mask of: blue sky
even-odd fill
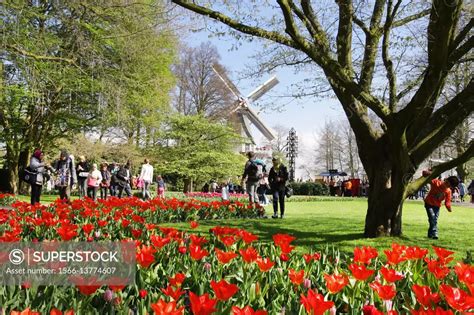
[[[338,101],[334,98],[318,99],[311,97],[296,99],[288,97],[274,97],[281,95],[288,95],[287,89],[293,84],[304,79],[305,74],[296,74],[290,69],[280,69],[259,79],[242,79],[246,65],[251,64],[250,59],[257,49],[261,49],[259,41],[243,42],[237,50],[231,48],[236,40],[230,37],[213,37],[208,31],[200,31],[181,39],[189,46],[197,46],[203,42],[209,41],[216,46],[221,57],[221,62],[230,72],[230,77],[242,93],[246,96],[258,86],[275,74],[281,82],[269,92],[270,98],[263,97],[262,103],[253,106],[259,113],[260,118],[270,127],[280,125],[290,128],[295,128],[300,141],[300,156],[296,164],[310,163],[313,158],[313,152],[317,144],[316,135],[326,121],[334,121],[344,119],[344,114]],[[273,110],[263,107],[270,100],[275,102],[279,110]],[[261,140],[261,136],[253,130],[255,139]],[[297,176],[301,176],[298,171]]]

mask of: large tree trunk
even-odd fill
[[[19,176],[18,172],[19,164],[18,166],[19,156],[14,152],[12,152],[12,148],[11,147],[7,145],[6,156],[8,174],[8,178],[9,190],[14,194],[18,194],[19,189],[18,191]]]
[[[405,192],[409,182],[413,174],[413,169],[410,168],[410,164],[404,159],[393,154],[394,145],[386,143],[382,146],[377,146],[376,154],[365,164],[369,181],[368,208],[366,218],[364,235],[367,237],[394,236],[402,236],[402,208],[405,197]]]
[[[184,193],[193,192],[193,180],[190,178],[185,178],[184,181]]]

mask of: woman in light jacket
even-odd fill
[[[33,154],[30,160],[30,164],[29,166],[32,171],[37,173],[35,182],[31,182],[31,204],[40,203],[40,199],[42,188],[44,178],[44,174],[46,171],[46,165],[43,161],[44,155],[40,149],[36,149]]]

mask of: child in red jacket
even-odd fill
[[[436,179],[431,180],[431,187],[429,192],[425,199],[425,208],[427,212],[429,224],[428,237],[434,239],[438,239],[438,231],[437,222],[442,201],[445,200],[445,205],[448,211],[451,212],[451,201],[452,191],[457,187],[459,183],[459,179],[455,176],[450,176],[444,180]],[[428,176],[432,173],[429,171],[423,171],[423,176]]]

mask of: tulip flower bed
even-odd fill
[[[222,198],[222,193],[214,192],[216,193],[208,192],[209,193],[201,192],[192,192],[183,194],[187,197],[198,199],[211,199],[215,198],[219,199]],[[244,201],[248,200],[248,194],[232,193],[229,194],[229,199],[233,200],[235,199],[240,201]]]
[[[160,222],[213,218],[212,211],[220,212],[221,207],[237,207],[232,211],[241,215],[260,211],[231,203],[223,205],[174,200],[156,200],[145,202],[133,199],[111,199],[97,204],[89,200],[75,201],[70,205],[57,202],[53,205],[32,207],[24,203],[13,203],[14,210],[0,211],[0,241],[68,240],[72,241],[135,240],[137,271],[135,283],[125,286],[29,287],[0,287],[0,305],[8,311],[26,311],[22,314],[61,314],[66,312],[80,314],[241,314],[441,314],[463,314],[474,309],[474,266],[452,261],[453,252],[436,246],[431,250],[394,244],[388,249],[380,251],[370,247],[356,247],[351,257],[332,249],[297,251],[292,244],[296,238],[286,234],[273,235],[273,243],[263,243],[253,234],[243,229],[224,227],[213,227],[208,236],[180,231],[171,227],[159,227]],[[195,228],[200,224],[196,221],[190,221],[190,227]]]
[[[17,201],[14,195],[12,194],[8,194],[0,193],[0,206],[9,206],[16,201]]]

